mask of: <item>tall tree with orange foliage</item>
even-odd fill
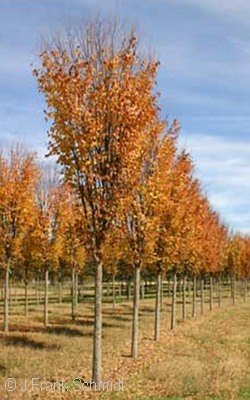
[[[81,201],[82,205],[88,248],[96,267],[95,288],[95,312],[93,358],[93,380],[98,383],[101,379],[102,296],[102,277],[103,271],[102,248],[107,230],[115,217],[118,201],[130,177],[134,179],[139,170],[138,165],[141,161],[141,150],[158,112],[156,99],[152,92],[154,85],[157,63],[147,58],[142,58],[138,52],[138,42],[133,32],[124,35],[116,23],[103,23],[99,21],[89,24],[77,35],[68,36],[68,40],[57,38],[40,56],[42,67],[34,71],[41,92],[45,94],[48,107],[48,115],[53,121],[50,131],[49,154],[57,156],[58,163],[62,164],[65,177],[75,189]]]
[[[4,329],[7,333],[9,329],[9,275],[14,259],[18,257],[18,252],[20,249],[20,243],[32,223],[32,210],[34,202],[34,197],[38,176],[38,170],[35,155],[22,150],[19,146],[12,148],[6,158],[1,152],[0,157],[0,254],[1,264],[5,271],[5,287],[4,310]]]

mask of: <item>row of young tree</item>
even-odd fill
[[[175,297],[177,276],[181,276],[185,294],[186,276],[192,276],[195,289],[197,277],[214,276],[220,277],[226,274],[246,279],[250,276],[249,254],[250,240],[243,236],[230,236],[226,227],[221,221],[217,213],[213,211],[194,174],[193,163],[188,153],[178,151],[177,142],[180,128],[177,119],[171,124],[161,118],[158,94],[155,89],[157,72],[159,63],[140,52],[137,38],[134,32],[124,33],[116,23],[95,21],[88,24],[85,29],[53,39],[40,55],[40,65],[34,72],[41,93],[45,95],[47,106],[46,114],[52,121],[49,133],[49,155],[55,156],[61,168],[62,178],[60,183],[45,182],[34,155],[14,148],[8,156],[0,155],[0,247],[1,267],[5,273],[5,300],[4,327],[8,331],[9,270],[21,268],[27,286],[30,272],[37,268],[45,272],[45,324],[48,324],[48,270],[63,265],[69,266],[73,272],[90,262],[95,271],[95,313],[93,341],[93,380],[98,383],[101,379],[102,300],[103,271],[116,275],[123,266],[128,276],[134,275],[132,342],[131,356],[138,357],[138,345],[140,282],[141,271],[147,270],[155,275],[157,284],[156,299],[155,340],[160,338],[160,300],[163,275],[172,273],[173,279],[173,293]],[[175,326],[175,300],[173,303],[171,327]]]

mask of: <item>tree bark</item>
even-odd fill
[[[131,354],[132,358],[137,358],[138,354],[138,342],[139,322],[139,311],[140,291],[140,266],[138,263],[136,266],[135,264],[134,279],[134,286],[133,307],[133,314],[132,333]]]
[[[62,302],[62,268],[60,268],[59,275],[59,303],[61,306]]]
[[[231,301],[232,305],[235,305],[235,277],[234,273],[231,277]]]
[[[221,278],[219,275],[218,280],[218,305],[220,309],[222,305],[222,287],[221,282]]]
[[[39,278],[37,275],[36,280],[36,305],[38,308],[39,302]]]
[[[210,304],[210,311],[214,310],[213,309],[213,278],[214,277],[210,276],[210,300],[209,298],[210,302],[209,302]]]
[[[245,277],[244,282],[244,302],[248,301],[247,300],[247,280]]]
[[[186,274],[184,274],[183,277],[182,294],[182,317],[183,321],[185,321],[187,316],[186,307],[186,283],[187,279],[186,278]]]
[[[170,299],[171,295],[171,288],[170,284],[171,282],[170,278],[167,278],[168,284],[168,296]]]
[[[197,280],[195,274],[193,277],[193,294],[192,311],[192,317],[195,318],[196,316],[196,305],[197,289]]]
[[[97,266],[96,264],[95,285],[95,297],[94,304],[95,308],[94,325],[94,332],[93,353],[93,361],[92,380],[98,384],[101,380],[101,369],[102,347],[102,290],[103,268],[103,263],[98,257],[96,260]]]
[[[120,280],[118,283],[118,292],[119,300],[121,300],[122,294],[122,288]]]
[[[116,291],[115,280],[115,276],[113,273],[112,280],[112,293],[113,303],[113,307],[117,306],[116,305]]]
[[[45,288],[44,305],[44,323],[45,327],[47,327],[49,323],[48,306],[48,288],[49,272],[47,268],[46,267],[45,274]]]
[[[163,305],[164,293],[164,289],[163,278],[161,275],[161,289],[160,304],[160,308],[162,312],[163,309]]]
[[[77,317],[78,303],[78,273],[79,272],[75,271],[75,318]]]
[[[10,269],[9,266],[9,262],[8,260],[5,272],[5,282],[4,301],[4,331],[6,334],[9,330],[9,273]]]
[[[176,323],[176,298],[177,280],[177,275],[175,271],[173,274],[173,280],[172,293],[172,297],[171,314],[171,318],[170,329],[173,330],[175,329]]]
[[[75,310],[76,312],[75,307],[75,270],[76,269],[72,268],[72,275],[71,282],[72,286],[71,287],[71,298],[72,314],[72,319],[74,322],[75,318]]]
[[[155,332],[154,339],[155,341],[159,341],[160,337],[160,320],[161,302],[161,296],[162,298],[161,292],[162,280],[162,276],[160,271],[158,271],[157,274],[157,282],[156,295],[155,314]]]
[[[28,289],[28,280],[26,277],[25,282],[25,316],[28,317],[29,307]]]
[[[127,284],[127,300],[130,301],[131,299],[131,284],[130,280]]]
[[[204,312],[204,279],[202,276],[200,281],[201,293],[201,316]]]

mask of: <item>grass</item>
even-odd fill
[[[170,300],[165,297],[162,315],[162,329],[161,340],[158,344],[153,341],[154,313],[154,301],[149,299],[141,301],[139,358],[135,361],[130,358],[130,346],[132,303],[118,303],[114,310],[111,304],[104,304],[103,353],[103,380],[116,381],[123,377],[125,384],[125,392],[111,392],[98,395],[92,393],[92,397],[98,397],[102,399],[175,400],[250,400],[250,303],[243,304],[242,302],[234,307],[224,307],[220,311],[215,305],[213,313],[206,311],[205,315],[179,323],[174,333],[169,331],[170,309]],[[76,321],[72,322],[70,316],[71,308],[70,304],[52,304],[50,315],[50,325],[46,330],[42,323],[42,306],[32,308],[29,316],[25,318],[21,307],[12,308],[9,334],[0,333],[1,338],[0,365],[0,399],[30,399],[49,398],[72,399],[78,397],[72,388],[72,379],[77,378],[87,382],[91,376],[92,332],[93,328],[93,305],[86,302],[78,305],[79,314]],[[27,392],[14,391],[8,394],[4,388],[4,382],[7,377],[14,377],[19,385],[27,378],[29,383],[33,376],[49,382],[69,381],[70,392],[65,393],[32,392],[30,383]],[[90,397],[88,393],[80,393],[86,398]],[[179,305],[178,318],[182,317]],[[187,313],[191,315],[191,303]]]

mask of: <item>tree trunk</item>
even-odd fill
[[[9,261],[8,261],[5,272],[5,283],[4,302],[4,331],[6,334],[9,330],[9,269],[10,271],[9,265]]]
[[[172,299],[171,314],[171,320],[170,329],[173,330],[175,329],[176,323],[176,296],[177,280],[177,276],[176,272],[174,272],[173,277],[172,295]]]
[[[98,257],[97,261],[95,278],[95,297],[94,304],[95,308],[94,327],[94,331],[93,354],[93,362],[92,379],[95,383],[99,384],[101,380],[101,369],[102,347],[102,286],[103,266],[102,262]]]
[[[247,280],[245,277],[244,282],[244,302],[248,301],[247,300]]]
[[[121,283],[119,280],[118,285],[118,292],[119,300],[121,300],[122,294],[122,290]]]
[[[218,303],[220,309],[222,305],[222,287],[221,282],[221,278],[219,275],[218,280]]]
[[[163,310],[163,306],[164,292],[164,288],[163,279],[161,275],[161,290],[160,303],[160,307],[161,311]]]
[[[170,286],[171,281],[170,278],[167,278],[168,284],[168,296],[170,299],[171,295],[171,284]]]
[[[74,322],[75,318],[75,270],[76,269],[72,268],[72,274],[71,285],[72,283],[71,290],[71,298],[72,314],[72,319]]]
[[[78,273],[79,272],[75,271],[75,318],[77,317],[78,303]]]
[[[29,307],[28,291],[28,280],[26,277],[25,282],[25,316],[28,317]]]
[[[38,308],[39,302],[39,278],[37,275],[36,282],[36,305]]]
[[[183,277],[182,294],[182,317],[183,321],[185,321],[187,316],[186,307],[186,274],[184,274]]]
[[[162,278],[161,273],[159,270],[157,273],[157,282],[156,295],[155,314],[155,333],[154,337],[155,341],[159,341],[160,337],[160,320],[161,302],[161,294]]]
[[[62,268],[60,268],[59,275],[59,303],[61,306],[62,302],[62,296],[63,298],[62,293]]]
[[[196,316],[196,306],[197,284],[197,280],[195,274],[193,277],[193,294],[192,311],[192,317],[195,318]]]
[[[202,276],[200,281],[201,293],[201,316],[204,312],[204,279]]]
[[[45,274],[45,288],[44,305],[44,323],[45,327],[47,327],[49,322],[48,307],[48,288],[49,272],[47,268],[46,267]]]
[[[191,282],[189,277],[187,280],[188,294],[189,299],[191,295]]]
[[[112,293],[113,303],[113,307],[117,306],[116,305],[116,291],[115,280],[115,276],[113,273],[112,280]]]
[[[127,300],[130,301],[131,299],[131,284],[130,280],[127,284]]]
[[[214,277],[210,276],[210,311],[214,310],[213,309],[213,278]]]
[[[231,277],[231,301],[232,305],[235,305],[235,277],[234,273]]]
[[[134,286],[133,307],[133,314],[132,333],[131,354],[133,358],[137,358],[138,354],[138,346],[139,316],[139,311],[140,291],[140,266],[138,263],[136,266],[135,264],[134,279]]]

